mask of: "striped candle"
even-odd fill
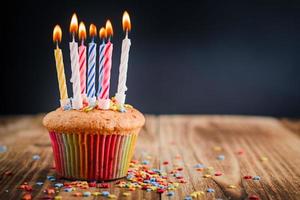
[[[86,37],[86,30],[85,26],[83,22],[80,22],[79,29],[79,39],[81,40],[81,44],[79,48],[79,54],[80,78],[80,82],[81,94],[84,95],[86,94],[86,46],[84,45],[84,41]]]
[[[82,108],[82,99],[80,87],[80,82],[79,65],[78,46],[77,42],[75,42],[75,34],[77,31],[78,27],[78,23],[76,14],[73,14],[70,26],[70,32],[71,32],[73,36],[72,38],[72,42],[69,43],[70,51],[71,64],[72,74],[71,80],[73,87],[73,98],[72,103],[73,109],[77,109],[78,110]]]
[[[106,29],[107,37],[109,38],[107,44],[105,45],[104,52],[104,62],[103,73],[102,88],[100,94],[100,98],[103,99],[109,99],[110,80],[111,69],[112,63],[112,57],[113,45],[111,42],[109,37],[113,35],[113,31],[111,23],[109,20],[107,20],[106,25]]]
[[[90,100],[93,101],[95,100],[95,77],[96,59],[96,44],[94,41],[94,37],[97,33],[96,26],[92,24],[90,26],[90,36],[92,37],[92,41],[89,43],[88,58],[88,72],[87,91],[87,95]]]
[[[68,97],[66,82],[64,69],[64,65],[62,51],[57,44],[61,41],[62,33],[61,29],[59,25],[56,25],[53,31],[53,41],[56,42],[56,48],[54,51],[55,58],[56,64],[57,74],[59,87],[60,95],[61,102],[66,100]],[[62,104],[61,106],[63,106]]]
[[[99,68],[98,85],[98,89],[97,94],[98,98],[100,98],[100,94],[102,89],[103,73],[104,63],[104,52],[105,44],[106,32],[105,28],[102,27],[99,32],[100,38],[101,40],[102,38],[102,43],[99,47]]]
[[[103,72],[102,89],[100,93],[100,98],[103,99],[109,99],[110,80],[111,71],[112,61],[112,57],[113,45],[109,40],[108,42],[105,46],[104,51],[104,63]]]
[[[123,30],[126,31],[126,35],[122,42],[122,48],[120,65],[119,70],[119,74],[118,87],[116,95],[116,99],[119,104],[124,104],[125,102],[126,95],[125,93],[127,90],[126,84],[127,74],[128,64],[130,45],[131,47],[131,42],[129,38],[128,37],[128,31],[130,31],[131,27],[130,21],[129,14],[125,11],[123,15],[123,18],[122,22],[123,26]]]
[[[80,74],[80,82],[81,94],[85,94],[86,92],[86,46],[82,44],[81,44],[79,48],[79,58]]]

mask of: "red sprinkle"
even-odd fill
[[[243,177],[245,178],[243,179],[252,179],[252,176],[248,175]]]
[[[4,171],[4,175],[9,176],[13,175],[14,174],[10,171],[6,171],[5,173]]]
[[[157,189],[157,193],[164,193],[166,191],[163,189]]]
[[[109,188],[109,184],[105,183],[98,183],[97,186],[97,188]]]
[[[97,183],[95,182],[91,182],[87,185],[89,185],[89,187],[96,187]]]
[[[164,161],[163,164],[164,165],[168,165],[170,163],[168,161]]]
[[[237,153],[240,155],[242,155],[244,152],[241,148]]]
[[[32,186],[28,185],[25,185],[24,189],[29,192],[33,191],[32,190]]]
[[[182,171],[183,169],[184,168],[180,167],[176,169],[179,171]]]
[[[250,195],[248,199],[251,200],[259,200],[260,198],[258,196],[254,195]]]
[[[215,171],[215,176],[221,176],[223,174],[221,172],[217,171],[216,173]]]
[[[32,195],[28,193],[27,193],[22,196],[22,200],[31,200],[32,199]]]

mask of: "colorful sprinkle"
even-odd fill
[[[228,188],[232,189],[236,189],[236,186],[231,184],[231,185],[228,186]]]
[[[54,199],[57,200],[62,200],[62,196],[55,196]]]
[[[7,151],[7,146],[3,145],[0,145],[0,153],[3,153]]]
[[[168,191],[170,192],[167,192],[167,196],[174,196],[176,194],[172,191]]]
[[[45,183],[42,182],[36,182],[36,185],[41,186]]]
[[[123,192],[122,195],[125,196],[130,196],[132,194],[128,192]]]
[[[225,158],[225,156],[223,155],[219,155],[218,154],[217,159],[223,161]]]
[[[221,151],[222,149],[222,147],[218,146],[214,146],[213,149],[215,151]]]
[[[186,200],[192,200],[192,197],[191,196],[187,196],[183,199]]]
[[[102,197],[103,196],[107,197],[111,194],[107,191],[103,191],[102,193]]]
[[[258,181],[262,178],[259,176],[254,176],[253,179],[254,181]]]
[[[258,196],[254,195],[251,195],[247,198],[250,200],[259,200],[260,198]]]
[[[85,192],[83,192],[83,196],[86,197],[87,197],[91,196],[91,192],[87,191]]]
[[[28,193],[27,193],[22,196],[22,200],[31,200],[32,199],[32,195]]]
[[[215,171],[215,176],[221,176],[222,174],[222,172],[217,171],[216,173]]]
[[[92,196],[100,196],[102,194],[99,192],[92,192]]]
[[[264,156],[263,156],[259,159],[263,162],[269,161],[268,160],[268,158]]]
[[[252,176],[248,175],[244,176],[244,179],[252,179]]]
[[[62,183],[56,183],[55,182],[54,187],[60,188],[64,186],[64,184]]]
[[[210,188],[209,187],[206,191],[209,193],[214,193],[216,191],[214,189]]]

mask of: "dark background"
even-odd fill
[[[72,13],[77,12],[78,17],[88,25],[93,21],[98,27],[104,25],[107,18],[111,19],[114,29],[114,49],[111,85],[111,95],[114,95],[116,90],[121,47],[121,41],[124,36],[121,25],[122,12],[127,9],[131,17],[132,29],[130,36],[132,43],[129,65],[127,101],[145,113],[225,114],[269,115],[276,116],[300,117],[300,4],[295,1],[258,0],[244,1],[208,1],[169,1],[126,1],[40,1],[10,2],[8,6],[2,6],[1,23],[1,41],[2,57],[0,67],[1,95],[0,114],[21,114],[47,112],[59,106],[59,93],[53,52],[52,33],[55,24],[60,24],[63,30],[63,40],[61,46],[63,50],[67,80],[70,79],[70,66],[68,44],[70,37],[68,31]],[[68,81],[69,93],[72,91]]]

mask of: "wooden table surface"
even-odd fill
[[[183,199],[195,191],[202,191],[206,193],[197,199],[248,199],[250,195],[255,195],[262,199],[300,199],[300,121],[294,120],[279,120],[274,118],[260,117],[228,116],[185,116],[176,115],[172,116],[147,116],[145,126],[140,134],[134,158],[140,160],[148,159],[153,167],[162,169],[168,172],[175,166],[183,166],[182,174],[187,182],[180,185],[172,197],[154,192],[147,192],[141,189],[132,192],[127,198],[122,195],[127,189],[115,187],[113,181],[108,191],[121,199]],[[54,184],[47,180],[46,175],[54,175],[52,151],[48,134],[41,124],[42,115],[35,116],[0,117],[0,145],[7,145],[7,151],[0,153],[0,199],[11,200],[21,199],[24,192],[17,188],[25,182],[33,186],[32,195],[34,199],[42,199],[45,194],[42,190]],[[194,167],[198,162],[223,173],[223,176],[214,176],[205,179],[202,172],[197,171]],[[80,197],[75,197],[70,193],[61,191],[58,195],[62,196],[62,199],[81,199]],[[262,180],[258,181],[244,179],[246,175],[260,176]],[[36,161],[31,158],[36,154],[40,155],[41,159]],[[85,199],[104,199],[104,197],[92,197],[81,197]],[[37,181],[45,182],[43,186],[36,186]],[[217,155],[224,155],[224,160],[218,160]],[[207,188],[211,188],[216,191],[208,194]],[[163,161],[168,161],[169,165],[164,165]],[[98,188],[94,191],[104,191]]]

